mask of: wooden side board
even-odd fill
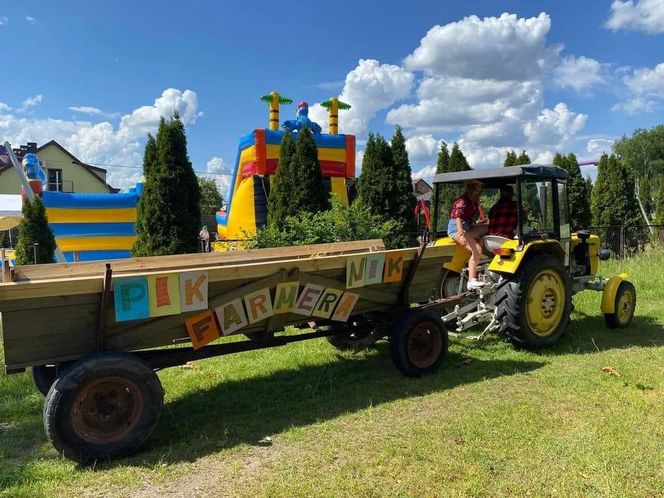
[[[80,277],[66,282],[71,287],[57,295],[51,295],[54,288],[62,289],[62,280],[57,287],[54,282],[46,281],[14,284],[18,288],[36,287],[40,290],[0,302],[4,334],[5,360],[7,367],[11,369],[74,359],[94,352],[101,296],[101,280],[91,285],[90,277]],[[346,255],[274,261],[209,268],[208,300],[210,309],[225,303],[232,298],[266,286],[273,288],[279,281],[288,281],[296,271],[300,282],[307,282],[343,290],[346,283]],[[184,323],[186,319],[200,311],[130,322],[115,322],[115,309],[111,301],[107,314],[107,324],[104,348],[128,351],[169,345],[189,339]],[[432,246],[426,250],[409,288],[410,301],[414,303],[427,301],[440,274],[443,263],[453,256],[449,248]],[[381,310],[387,312],[396,308],[402,282],[393,282],[352,289],[360,298],[354,310],[354,315]],[[240,333],[251,333],[277,329],[282,330],[285,325],[307,322],[307,317],[295,314],[280,315],[278,320],[265,320],[243,329]],[[416,252],[414,248],[402,251],[404,258],[404,273],[409,271]],[[90,285],[85,292],[80,282]]]
[[[148,272],[176,270],[193,270],[200,267],[223,266],[241,263],[252,263],[288,259],[297,259],[375,251],[381,251],[385,249],[383,241],[379,239],[370,240],[275,248],[222,252],[216,252],[124,259],[112,261],[114,275],[120,275],[138,272]],[[19,282],[43,280],[55,280],[63,278],[95,277],[103,276],[105,269],[105,262],[79,262],[72,263],[37,265],[25,265],[16,267],[14,281]]]

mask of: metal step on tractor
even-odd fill
[[[586,230],[570,231],[567,192],[567,171],[552,165],[528,165],[439,174],[434,177],[432,244],[436,246],[455,246],[453,259],[445,264],[428,306],[439,309],[443,321],[454,336],[482,323],[486,323],[482,333],[471,338],[480,339],[493,332],[504,334],[515,345],[534,349],[552,346],[563,335],[570,319],[573,295],[583,290],[602,291],[601,308],[608,328],[624,328],[631,323],[636,304],[636,290],[625,273],[606,278],[598,274],[599,261],[609,259],[608,251],[600,250],[600,238]],[[462,192],[464,183],[480,181],[484,186],[483,202],[492,203],[499,188],[509,185],[515,194],[516,225],[512,236],[484,235],[480,241],[483,251],[477,275],[485,284],[479,289],[466,291],[470,253],[437,227],[445,227],[450,207],[442,205]]]

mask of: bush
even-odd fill
[[[285,217],[281,226],[270,225],[258,230],[253,247],[263,248],[291,246],[382,238],[386,243],[398,234],[398,224],[393,221],[383,222],[380,216],[372,215],[367,207],[358,202],[346,207],[343,202],[333,197],[331,210],[315,213],[304,212],[296,216]]]
[[[33,203],[26,199],[23,204],[22,212],[23,216],[22,220],[19,226],[19,236],[16,251],[16,262],[20,265],[31,264],[35,263],[34,258],[34,245],[38,243],[37,250],[37,259],[36,263],[40,264],[47,263],[53,263],[53,255],[56,248],[55,238],[48,224],[44,205],[39,197],[35,197]]]

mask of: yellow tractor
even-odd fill
[[[585,289],[602,292],[601,310],[609,328],[627,327],[632,320],[636,303],[636,290],[623,273],[606,279],[598,274],[599,261],[609,259],[608,251],[600,250],[600,238],[584,230],[571,233],[568,213],[567,186],[567,171],[552,165],[526,165],[440,174],[434,176],[432,201],[433,219],[433,245],[455,246],[454,258],[444,265],[430,305],[442,309],[442,319],[449,329],[460,333],[482,322],[488,322],[478,339],[492,332],[504,333],[514,344],[528,348],[541,348],[551,346],[564,334],[572,309],[572,295]],[[487,235],[479,239],[483,252],[478,274],[484,285],[480,289],[466,290],[467,266],[470,254],[445,233],[449,216],[449,200],[460,193],[464,183],[480,180],[485,190],[483,199],[491,202],[492,193],[509,184],[515,194],[517,223],[510,237]]]

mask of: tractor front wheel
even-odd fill
[[[525,262],[516,275],[506,278],[497,291],[496,298],[497,317],[501,325],[501,330],[514,344],[533,349],[548,347],[556,343],[565,331],[571,311],[571,292],[569,278],[560,260],[552,255],[538,254]]]
[[[615,300],[614,313],[604,313],[605,321],[608,328],[625,328],[629,326],[633,317],[636,305],[636,291],[632,283],[628,281],[622,281],[619,286],[616,293]]]

